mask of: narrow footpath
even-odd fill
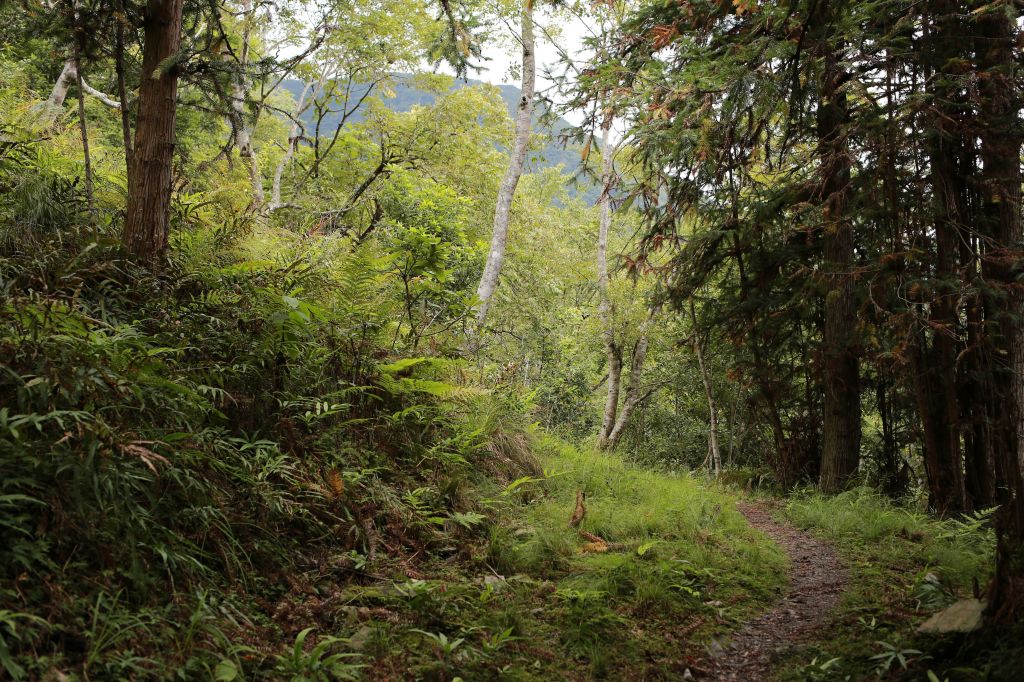
[[[792,526],[776,522],[772,517],[772,506],[754,503],[739,503],[738,508],[752,526],[763,532],[787,553],[792,563],[788,593],[776,606],[735,633],[725,646],[711,655],[701,678],[726,682],[754,682],[768,678],[773,667],[773,658],[791,645],[807,640],[819,630],[838,601],[848,577],[846,568],[830,545]]]

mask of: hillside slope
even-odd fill
[[[580,161],[580,151],[571,144],[567,149],[563,144],[561,137],[572,125],[560,116],[551,127],[541,125],[539,113],[535,117],[535,131],[548,135],[547,142],[543,148],[532,152],[528,160],[528,170],[534,171],[561,166],[565,174],[572,174],[577,171]],[[397,112],[405,112],[416,106],[429,106],[436,102],[436,94],[415,86],[408,75],[397,75],[392,91],[393,96],[382,97],[382,101],[391,109]],[[516,85],[500,84],[496,86],[511,115],[518,105],[520,90]],[[281,84],[296,100],[304,87],[300,81],[292,79]],[[341,113],[334,113],[324,117],[322,129],[333,131],[341,120]],[[455,79],[452,85],[453,90],[469,87],[490,86],[482,81],[470,79],[466,81]],[[353,88],[351,98],[355,102],[366,93],[367,85],[358,85]],[[348,121],[354,124],[364,120],[363,112],[358,110]],[[305,120],[310,121],[313,117],[312,111],[306,111]]]

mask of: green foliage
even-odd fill
[[[986,584],[991,574],[995,535],[989,523],[990,510],[955,519],[937,520],[920,511],[895,504],[872,489],[860,488],[833,497],[807,492],[790,500],[785,511],[787,518],[836,544],[851,566],[850,586],[834,616],[835,630],[831,638],[793,653],[794,660],[830,661],[829,674],[857,679],[870,676],[924,678],[923,660],[935,670],[954,669],[959,654],[951,654],[942,638],[927,638],[916,634],[914,629],[932,613],[957,599],[972,596],[975,586]],[[990,642],[986,645],[969,645],[977,650],[969,655],[992,660],[993,669],[1005,667],[1020,654],[1004,642]],[[817,663],[797,665],[783,679],[828,679]],[[969,675],[952,679],[977,679]]]
[[[358,654],[347,652],[331,652],[346,640],[335,637],[322,637],[311,647],[306,647],[306,640],[315,627],[304,628],[296,637],[294,644],[288,653],[276,656],[274,670],[274,674],[292,682],[318,682],[332,680],[355,680],[362,665],[350,661],[358,658]]]
[[[120,676],[203,675],[231,677],[290,675],[300,679],[355,673],[357,666],[334,649],[339,640],[323,639],[307,653],[302,639],[280,658],[234,645],[240,632],[269,626],[264,637],[278,643],[281,624],[262,625],[249,593],[281,598],[283,576],[309,568],[340,543],[351,571],[369,572],[409,554],[445,547],[455,537],[486,533],[488,519],[465,493],[476,463],[489,456],[483,440],[500,427],[475,408],[488,402],[487,392],[461,384],[455,363],[389,357],[385,344],[394,339],[391,312],[403,310],[391,259],[378,244],[358,246],[331,236],[303,241],[243,218],[224,229],[196,196],[184,207],[169,270],[153,276],[123,261],[112,227],[73,211],[57,233],[34,219],[31,206],[8,202],[1,227],[17,231],[0,252],[0,344],[5,358],[0,379],[0,571],[27,587],[3,595],[3,664],[10,675],[41,675],[36,659],[92,674]],[[30,157],[10,157],[3,164],[25,164],[20,177],[52,173]],[[36,614],[44,609],[60,636],[46,637]],[[60,583],[68,592],[55,599],[46,586]],[[88,640],[81,653],[63,641]]]

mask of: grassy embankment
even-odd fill
[[[977,586],[983,589],[991,575],[995,543],[988,512],[942,522],[911,508],[895,505],[869,489],[858,489],[832,497],[815,494],[796,496],[786,506],[783,518],[832,542],[850,567],[850,582],[827,633],[818,641],[789,653],[780,669],[782,680],[847,679],[901,679],[974,680],[1015,680],[1024,668],[1024,650],[1019,633],[987,634],[982,638],[955,634],[941,636],[919,635],[914,630],[932,614],[958,599],[972,597]]]

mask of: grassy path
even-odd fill
[[[750,525],[764,533],[784,550],[792,562],[788,593],[778,604],[762,616],[748,623],[733,636],[728,647],[718,650],[709,663],[707,672],[711,679],[730,681],[764,679],[769,676],[774,656],[792,644],[809,639],[824,623],[828,615],[837,604],[848,578],[848,573],[843,563],[829,544],[789,525],[776,522],[772,517],[772,508],[767,504],[741,504],[737,506]]]

